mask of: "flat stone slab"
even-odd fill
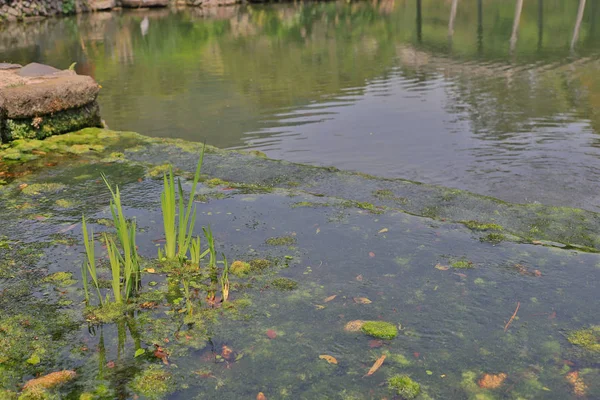
[[[22,77],[35,77],[55,74],[56,73],[61,72],[61,70],[51,66],[43,64],[37,63],[30,63],[23,67],[18,71],[18,75]]]
[[[170,4],[168,0],[124,0],[121,2],[123,7],[130,8],[136,8],[157,7],[166,7]]]
[[[80,107],[95,101],[99,91],[99,85],[89,76],[72,75],[70,76],[61,76],[32,84],[26,81],[19,81],[18,76],[14,79],[12,85],[4,86],[0,83],[0,108],[4,108],[5,117],[15,119],[29,118]]]
[[[23,67],[19,64],[4,63],[0,63],[0,70],[10,70],[22,68]]]

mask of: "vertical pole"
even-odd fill
[[[457,9],[458,0],[452,0],[450,14],[448,29],[448,35],[450,42],[454,33],[454,25]]]
[[[580,0],[576,22],[573,33],[572,37],[571,46],[571,50],[573,50],[578,39],[581,26],[581,23],[583,18],[586,1],[587,0]]]
[[[518,31],[520,20],[523,4],[523,0],[517,0],[516,4],[515,15],[513,25],[512,33],[510,41],[510,52],[512,53],[514,50],[516,46],[518,35]]]
[[[416,9],[417,7],[416,14],[417,35],[417,40],[420,44],[421,43],[422,39],[422,17],[421,0],[416,0]]]

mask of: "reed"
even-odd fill
[[[159,259],[165,258],[171,260],[178,259],[183,260],[187,258],[187,254],[193,239],[193,233],[196,217],[196,209],[193,204],[197,185],[200,179],[205,149],[205,146],[203,146],[193,179],[191,189],[186,203],[184,200],[184,192],[181,184],[181,180],[177,178],[177,187],[175,184],[175,180],[172,167],[169,168],[169,172],[163,175],[163,190],[161,194],[161,205],[163,216],[163,223],[165,235],[165,245],[164,250],[159,251]]]
[[[97,276],[97,272],[95,256],[95,243],[92,229],[88,232],[87,224],[84,216],[82,216],[82,228],[84,243],[86,254],[86,259],[82,265],[82,277],[85,295],[86,306],[90,304],[90,299],[88,285],[88,276],[91,277],[92,281],[97,293],[100,305],[103,305],[102,297],[100,291],[99,284]]]
[[[224,266],[221,277],[222,302],[226,302],[228,300],[229,294],[229,290],[230,284],[228,276],[229,269],[229,265],[226,258],[225,254],[222,254],[223,258]]]

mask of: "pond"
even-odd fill
[[[597,0],[575,1],[545,0],[525,1],[516,24],[516,1],[485,0],[461,0],[452,19],[452,1],[420,0],[388,0],[378,2],[278,4],[207,9],[167,10],[103,13],[6,27],[0,36],[0,59],[23,63],[37,61],[66,68],[74,61],[79,73],[93,75],[103,87],[100,97],[102,114],[110,128],[138,132],[157,137],[177,137],[225,148],[249,148],[264,151],[269,157],[359,171],[379,176],[398,177],[463,189],[513,202],[575,206],[598,212],[600,204],[596,186],[600,180],[599,148],[600,110],[600,5]]]
[[[0,27],[0,58],[20,63],[43,62],[94,76],[103,87],[99,99],[108,130],[93,128],[45,139],[14,142],[0,147],[0,398],[9,400],[210,399],[384,399],[555,400],[600,398],[600,219],[598,143],[600,86],[600,1],[400,1],[304,3],[98,13]],[[183,259],[168,255],[169,237],[167,210],[163,178],[172,166],[182,188],[173,183],[173,197],[190,195],[195,212],[178,211],[195,223],[190,250]],[[204,140],[208,146],[199,175],[194,175]],[[113,193],[117,184],[124,217]],[[127,275],[127,264],[141,271]]]

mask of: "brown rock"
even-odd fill
[[[81,107],[94,101],[99,91],[99,86],[91,77],[75,75],[73,76],[63,76],[33,84],[5,87],[0,90],[0,108],[4,107],[6,118],[20,119],[53,113],[73,108]]]

